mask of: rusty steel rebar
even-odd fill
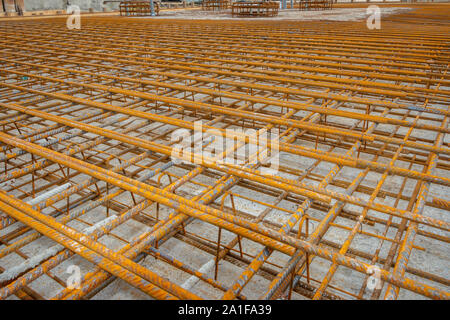
[[[295,299],[301,296],[312,299],[406,299],[419,295],[433,299],[450,299],[448,272],[450,157],[448,118],[450,97],[450,26],[443,13],[450,14],[450,4],[434,4],[414,4],[415,10],[394,12],[378,31],[366,29],[365,21],[308,21],[232,20],[203,20],[193,24],[183,20],[137,19],[130,17],[83,17],[81,30],[69,30],[64,18],[0,20],[0,299],[85,299],[106,294],[109,283],[129,283],[125,290],[135,298],[176,299]],[[80,256],[87,263],[77,288],[70,287],[63,266],[75,263]],[[45,275],[49,286],[59,285],[57,292],[29,284]],[[184,150],[178,149],[185,136],[189,136]],[[3,265],[13,257],[19,263]],[[264,147],[254,149],[255,140]],[[278,136],[264,135],[275,130]]]

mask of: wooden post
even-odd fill
[[[3,0],[5,8],[5,12],[8,14],[15,13],[16,11],[14,0]]]
[[[20,14],[18,15],[23,15],[23,14],[25,11],[25,7],[24,0],[16,0],[17,12]]]

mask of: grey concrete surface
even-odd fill
[[[113,3],[103,4],[103,0],[25,0],[25,10],[28,11],[58,10],[64,10],[70,5],[75,5],[79,6],[82,11],[88,11],[91,7],[95,12],[103,11],[104,6],[107,10],[116,9],[118,5],[117,3]]]

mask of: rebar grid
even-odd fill
[[[83,299],[116,297],[170,299],[376,299],[419,298],[448,299],[449,177],[448,107],[450,99],[448,4],[415,6],[416,10],[384,18],[381,30],[367,30],[365,22],[219,21],[199,21],[194,24],[185,21],[117,18],[83,18],[81,30],[68,30],[64,19],[0,21],[0,140],[1,144],[0,201],[0,299]],[[215,163],[180,163],[171,158],[175,142],[170,136],[178,129],[195,130],[194,122],[201,120],[207,138],[215,128],[216,139],[228,129],[278,129],[280,133],[278,174],[264,174],[262,162],[235,165]],[[81,287],[73,289],[67,286],[69,265],[82,267]],[[234,158],[237,148],[249,142],[245,135],[236,134],[237,144],[223,153]],[[369,287],[376,267],[379,287]],[[204,141],[204,149],[213,139]]]

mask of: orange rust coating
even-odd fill
[[[449,4],[401,4],[380,4],[381,8],[398,8],[394,14],[383,12],[380,30],[368,30],[365,21],[284,21],[277,18],[185,21],[181,19],[82,16],[80,30],[68,30],[65,18],[0,18],[0,278],[0,299],[14,295],[20,299],[44,298],[48,293],[34,281],[42,276],[65,287],[62,262],[75,263],[80,257],[90,262],[80,289],[62,288],[52,299],[84,299],[108,293],[107,284],[124,280],[130,285],[120,289],[136,298],[177,299],[255,299],[297,299],[299,295],[312,299],[406,299],[418,294],[433,299],[449,299],[450,279],[445,278],[449,238],[450,151],[448,122],[450,97]],[[264,171],[271,163],[261,162],[262,150],[253,153],[246,130],[260,132],[273,129],[280,131],[277,173]],[[190,144],[205,143],[206,154],[195,148],[179,155],[174,134],[180,129],[195,134]],[[62,249],[30,266],[27,259],[40,256],[28,248],[48,246],[47,237],[62,245]],[[234,145],[222,153],[236,162],[219,162],[216,146],[232,129]],[[333,17],[335,10],[365,11],[366,4],[337,4],[323,16]],[[374,266],[380,268],[381,289],[370,289]],[[104,220],[108,222],[89,235],[85,230]],[[243,145],[251,151],[243,161],[238,152]],[[2,265],[13,255],[19,262],[13,267]],[[196,132],[196,121],[203,121],[201,132]],[[350,269],[349,276],[337,275],[344,269]],[[259,137],[267,145],[273,138]],[[186,279],[197,275],[198,284]],[[55,194],[55,188],[66,188]]]

